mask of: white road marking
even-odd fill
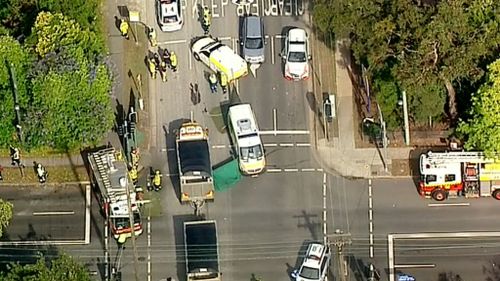
[[[368,191],[369,221],[369,257],[372,258],[374,257],[374,250],[373,231],[374,226],[373,219],[373,199],[372,182],[370,178],[368,181]]]
[[[434,264],[401,264],[397,265],[394,265],[395,268],[434,268],[437,266]]]
[[[85,239],[85,244],[90,244],[90,226],[91,218],[90,220],[91,215],[91,211],[90,213],[91,207],[91,189],[90,185],[86,185],[86,202],[85,221],[85,236],[84,241]]]
[[[58,245],[86,245],[86,241],[84,240],[41,240],[39,241],[0,241],[0,246],[29,246],[27,245],[33,246],[37,246]]]
[[[279,146],[282,147],[292,147],[295,145],[292,143],[279,143]]]
[[[500,237],[500,232],[496,231],[490,231],[492,232],[484,231],[479,231],[477,232],[460,232],[438,233],[413,233],[391,234],[387,234],[388,248],[388,259],[389,277],[389,281],[395,281],[395,268],[403,268],[409,265],[396,265],[394,261],[394,239],[410,239],[443,238],[466,238],[489,237]],[[410,266],[415,267],[415,264]]]
[[[283,170],[281,169],[270,168],[266,170],[268,171],[266,172],[280,172]]]
[[[298,172],[298,169],[296,168],[287,168],[289,169],[286,168],[282,170],[285,172]]]
[[[169,45],[176,44],[187,43],[187,40],[183,39],[179,39],[181,40],[172,40],[161,42],[156,43],[159,45]]]
[[[275,58],[274,51],[275,53],[274,46],[274,37],[272,36],[270,36],[270,40],[271,56],[271,63],[274,64],[275,64]]]
[[[262,135],[307,135],[311,133],[307,130],[266,130],[264,131],[260,131],[258,132]]]
[[[327,176],[325,172],[323,175],[323,194],[322,192],[323,200],[323,241],[326,246],[328,242],[327,233],[327,189]]]
[[[216,149],[221,148],[225,148],[228,146],[224,145],[213,145],[212,148]]]
[[[462,203],[430,203],[429,202],[428,207],[439,207],[456,206],[470,206],[470,203],[466,202]]]
[[[47,211],[45,212],[33,212],[32,215],[35,216],[48,216],[65,215],[73,215],[76,213],[73,211]]]
[[[273,108],[273,129],[275,133],[274,135],[276,135],[277,127],[277,109],[275,108]]]
[[[273,36],[278,39],[281,39],[285,37],[286,36],[284,36],[280,34]]]
[[[217,38],[221,41],[229,41],[233,38],[231,37],[227,36],[229,37],[219,37]]]
[[[147,269],[148,281],[151,281],[151,265],[152,267],[151,258],[151,218],[149,215],[147,218],[147,244],[148,248],[147,259]]]
[[[279,145],[275,143],[264,143],[264,145],[263,143],[264,147],[276,147]]]
[[[301,147],[309,147],[312,145],[309,143],[297,143],[296,146]]]
[[[305,168],[300,170],[303,172],[313,172],[317,170],[313,168],[312,168]]]

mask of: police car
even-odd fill
[[[297,270],[295,278],[296,281],[324,281],[328,271],[331,257],[331,251],[329,247],[319,243],[312,243],[308,246],[305,257],[299,269]]]

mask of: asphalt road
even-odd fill
[[[85,227],[85,189],[77,185],[71,186],[47,187],[36,185],[37,186],[18,187],[20,186],[12,187],[3,186],[0,190],[0,197],[14,204],[13,219],[3,235],[2,240],[7,241],[72,240],[80,240],[84,239]]]

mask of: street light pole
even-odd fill
[[[407,102],[406,91],[402,91],[402,102],[404,118],[405,139],[405,143],[408,147],[410,144],[410,139],[409,124],[408,111]]]

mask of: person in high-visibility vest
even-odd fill
[[[162,179],[162,175],[160,171],[158,170],[156,170],[153,179],[153,185],[156,192],[162,188],[161,183]]]
[[[153,47],[157,46],[157,37],[155,29],[152,27],[148,27],[148,35],[151,46]]]
[[[130,177],[134,184],[135,183],[138,181],[138,173],[136,168],[134,167],[132,167],[129,171],[129,173]]]
[[[151,75],[152,79],[156,79],[156,71],[157,67],[154,58],[150,57],[149,59],[148,57],[148,65],[149,71]]]
[[[207,35],[209,33],[209,29],[211,25],[212,14],[211,13],[210,9],[206,6],[204,6],[203,9],[203,16],[202,27],[204,30],[205,35]]]
[[[228,84],[227,77],[224,73],[220,72],[220,81],[221,87],[223,91],[223,93],[226,93],[227,92],[227,88]]]
[[[212,93],[216,93],[217,91],[217,86],[218,80],[216,75],[214,74],[216,73],[211,73],[209,77],[209,81],[210,87]]]
[[[131,152],[131,158],[132,166],[137,168],[138,166],[140,157],[139,152],[137,148],[133,148]]]
[[[123,234],[119,234],[117,241],[119,245],[123,245],[126,241],[128,237],[128,236],[129,235],[125,234],[121,233]]]
[[[177,57],[174,51],[172,51],[171,53],[170,51],[170,56],[169,61],[170,59],[170,65],[171,69],[175,72],[177,71]]]
[[[127,39],[129,39],[128,31],[129,27],[129,25],[127,21],[123,19],[121,19],[119,28],[122,36],[126,38]]]

